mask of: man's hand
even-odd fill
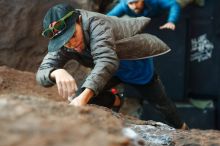
[[[80,95],[76,97],[71,101],[70,105],[78,106],[82,106],[87,104],[92,97],[94,96],[94,92],[90,89],[86,88]]]
[[[165,24],[161,26],[160,25],[160,29],[168,29],[175,30],[175,24],[171,22],[169,22]]]
[[[57,86],[59,95],[63,97],[65,99],[66,99],[71,96],[74,96],[76,91],[78,90],[77,85],[74,78],[65,70],[63,69],[56,69],[58,70],[54,70],[50,75],[50,77],[56,81]]]

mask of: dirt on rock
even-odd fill
[[[5,67],[0,67],[0,130],[1,128],[0,137],[0,146],[30,146],[34,145],[51,146],[68,146],[73,145],[80,146],[84,145],[97,146],[121,146],[130,141],[127,138],[123,137],[120,132],[123,126],[123,121],[113,115],[111,111],[105,108],[97,107],[93,105],[77,108],[68,104],[67,102],[61,100],[62,98],[58,96],[56,87],[46,88],[36,85],[34,73],[24,72]]]
[[[75,107],[70,105],[60,97],[57,92],[56,86],[49,88],[45,88],[38,85],[35,80],[35,74],[33,73],[20,71],[4,66],[0,68],[0,130],[0,146],[33,146],[37,145],[48,146],[82,146],[86,145],[93,146],[154,146],[162,145],[179,146],[189,146],[193,145],[198,146],[216,146],[220,145],[220,132],[213,130],[204,130],[194,129],[187,131],[177,130],[164,124],[153,121],[144,121],[128,116],[113,112],[106,108],[93,105],[89,105],[82,107]]]
[[[58,94],[56,86],[51,87],[49,88],[45,88],[37,84],[36,80],[35,79],[35,74],[30,72],[16,70],[5,66],[1,66],[3,67],[0,67],[0,93],[3,94],[12,94],[10,93],[21,95],[27,95],[25,96],[31,95],[29,96],[43,97],[58,101],[62,101],[62,99]]]
[[[126,142],[128,145],[129,141],[128,138],[123,137],[120,132],[122,128],[122,122],[111,114],[111,112],[104,112],[106,111],[92,106],[78,108],[62,103],[52,102],[43,98],[34,96],[14,95],[0,95],[0,107],[1,111],[0,116],[0,126],[1,130],[0,139],[0,146],[33,146],[37,145],[46,146],[69,146],[73,145],[80,146],[84,145],[99,146],[123,146]]]
[[[0,117],[0,146],[93,146],[144,146],[148,145],[155,146],[161,145],[192,146],[220,146],[220,132],[212,130],[201,130],[195,129],[188,131],[177,130],[166,125],[152,121],[142,121],[135,118],[113,112],[108,109],[93,105],[86,106],[77,108],[69,105],[68,102],[63,100],[58,94],[56,86],[45,88],[37,84],[35,78],[35,73],[47,51],[47,47],[48,41],[41,36],[42,28],[42,23],[43,17],[48,9],[54,4],[62,2],[68,2],[78,8],[103,12],[113,0],[108,1],[96,0],[55,0],[51,1],[45,0],[38,1],[22,0],[13,2],[4,0],[0,2],[0,16],[4,18],[0,25],[1,35],[5,37],[0,38]],[[66,65],[66,67],[80,85],[89,70],[73,61]],[[130,130],[123,130],[130,127]]]

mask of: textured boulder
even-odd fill
[[[101,107],[93,105],[90,105],[78,108],[69,105],[66,101],[62,101],[62,98],[58,96],[56,86],[49,88],[44,88],[36,84],[34,73],[20,71],[6,67],[0,67],[0,139],[0,146],[28,146],[32,145],[57,146],[81,146],[85,145],[96,146],[149,146],[168,145],[172,146],[176,145],[181,146],[193,145],[200,146],[215,146],[220,145],[220,132],[213,130],[203,130],[193,129],[189,131],[185,131],[177,130],[162,123],[151,121],[142,121],[132,117],[112,112],[111,110]]]
[[[113,0],[61,0],[43,0],[39,1],[33,0],[13,0],[9,1],[3,0],[0,3],[0,15],[1,19],[0,28],[1,32],[0,43],[0,65],[5,65],[16,69],[12,69],[7,67],[0,67],[0,146],[28,146],[32,145],[57,146],[80,146],[84,145],[97,146],[134,146],[157,145],[200,145],[215,146],[220,145],[220,132],[212,130],[199,130],[195,129],[188,131],[180,131],[166,125],[152,121],[141,121],[134,118],[115,113],[107,109],[91,105],[79,108],[72,107],[58,95],[56,86],[49,88],[44,88],[36,84],[34,71],[35,73],[40,63],[47,51],[47,40],[42,37],[40,33],[42,30],[42,20],[47,9],[56,3],[63,2],[68,2],[78,8],[82,8],[95,11],[104,12],[108,5]],[[89,70],[81,66],[77,62],[72,62],[66,65],[69,70],[77,79],[80,82]]]

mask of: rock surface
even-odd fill
[[[6,67],[0,67],[0,139],[0,146],[30,146],[34,145],[51,146],[81,146],[85,145],[96,146],[145,146],[149,145],[154,146],[163,145],[192,146],[216,146],[220,145],[220,132],[212,130],[203,130],[193,129],[189,131],[185,131],[177,130],[164,124],[152,121],[142,121],[132,117],[112,112],[108,109],[94,105],[90,105],[78,108],[69,105],[66,101],[62,101],[62,98],[57,95],[56,86],[49,88],[44,88],[36,84],[35,80],[35,76],[33,73],[20,71]]]
[[[49,7],[56,3],[63,2],[68,2],[78,8],[83,8],[89,10],[104,12],[108,4],[113,1],[95,0],[48,0],[43,0],[39,1],[33,0],[10,0],[12,1],[0,0],[0,15],[1,19],[0,28],[1,33],[0,42],[0,65],[6,65],[15,69],[5,67],[0,67],[0,146],[33,146],[37,145],[42,146],[82,146],[86,145],[91,146],[134,146],[157,145],[199,146],[215,146],[220,145],[220,135],[219,131],[209,130],[203,130],[193,129],[189,131],[184,131],[176,130],[166,125],[152,121],[141,121],[134,118],[114,113],[108,109],[91,105],[79,108],[72,107],[58,95],[56,86],[49,88],[44,88],[36,84],[34,71],[35,73],[43,57],[47,52],[47,40],[42,37],[40,33],[42,30],[42,20],[45,13]],[[81,66],[77,62],[73,62],[67,65],[68,70],[73,73],[79,83],[89,70]]]

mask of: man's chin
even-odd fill
[[[142,12],[138,10],[134,10],[134,13],[139,14]]]

